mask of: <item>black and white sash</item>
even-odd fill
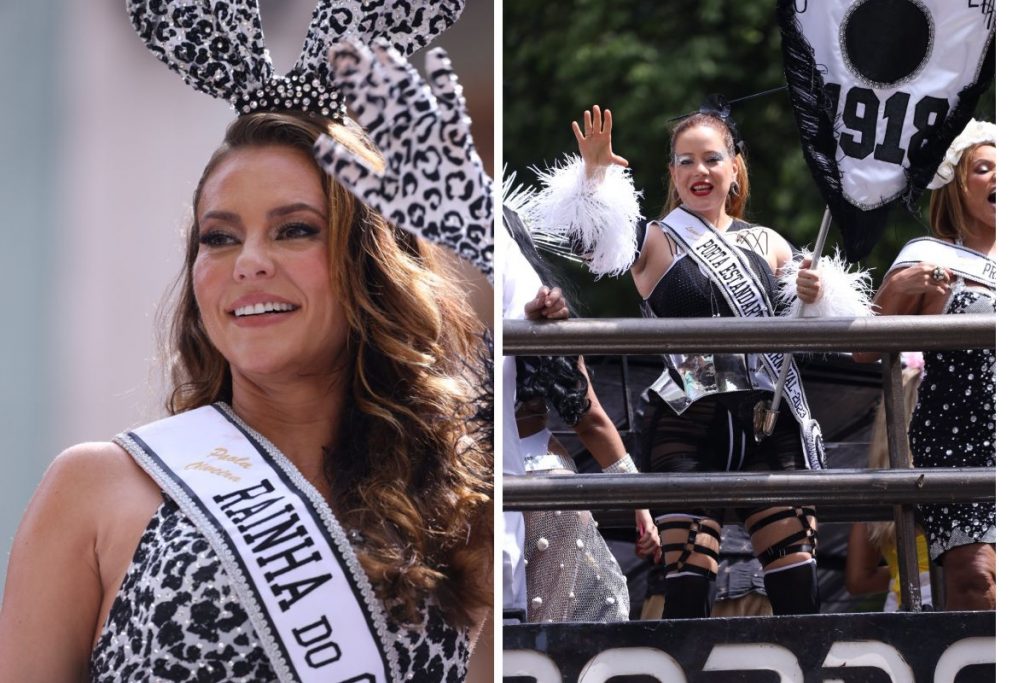
[[[321,495],[271,443],[247,426],[223,403],[172,416],[119,435],[115,439],[178,505],[210,541],[235,588],[280,681],[339,683],[381,683],[394,680],[398,656],[388,638],[384,613],[344,531]]]
[[[657,222],[670,231],[687,249],[687,255],[693,258],[702,272],[720,290],[736,317],[773,317],[773,309],[769,295],[743,255],[700,217],[680,207]],[[819,424],[811,416],[802,382],[795,364],[791,364],[784,386],[783,394],[794,416],[800,424],[806,467],[813,470],[824,469],[824,451]],[[781,372],[785,353],[754,353],[758,362],[755,374],[760,375],[758,385],[774,386]]]
[[[963,279],[978,282],[994,290],[996,289],[996,261],[981,253],[963,246],[930,237],[912,239],[901,250],[887,273],[923,262],[936,265],[952,272]]]

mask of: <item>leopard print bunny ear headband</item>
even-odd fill
[[[258,0],[127,0],[127,7],[133,26],[149,50],[197,90],[229,102],[238,114],[263,111],[301,111],[343,122],[345,117],[344,96],[332,84],[326,51],[342,37],[358,39],[368,43],[379,37],[386,38],[402,55],[411,55],[453,24],[460,15],[466,0],[318,0],[301,53],[294,67],[284,75],[276,74],[263,38]]]

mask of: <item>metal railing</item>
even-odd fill
[[[503,326],[503,351],[506,355],[625,354],[695,353],[704,352],[788,352],[937,350],[963,348],[995,348],[995,314],[978,315],[918,316],[890,316],[865,318],[795,319],[782,318],[648,319],[578,319],[544,322],[505,320]]]
[[[913,505],[928,502],[974,502],[995,500],[995,468],[911,469],[900,351],[995,348],[995,314],[951,316],[895,316],[849,319],[578,319],[554,322],[504,321],[503,350],[506,355],[625,354],[862,351],[882,353],[883,391],[891,469],[784,473],[756,473],[597,475],[504,477],[504,509],[515,510],[645,507],[679,503],[724,506],[760,504],[873,503],[893,505],[902,604],[915,612],[922,610]]]

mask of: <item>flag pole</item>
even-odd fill
[[[755,436],[756,440],[760,441],[773,433],[778,417],[784,383],[793,361],[793,353],[787,353],[784,357],[781,370],[776,384],[774,394],[770,408],[764,416],[763,422],[756,431]],[[818,264],[832,220],[830,208],[826,206],[822,219],[813,254],[810,268],[815,269]],[[793,317],[801,318],[803,314],[804,302],[798,298],[796,303]]]

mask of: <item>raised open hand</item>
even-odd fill
[[[572,128],[578,143],[581,156],[584,161],[587,176],[592,178],[599,174],[603,173],[604,169],[613,164],[628,167],[628,160],[612,152],[612,113],[610,109],[601,110],[598,105],[594,105],[591,110],[585,111],[583,115],[583,129],[581,130],[577,121],[572,121]]]
[[[446,53],[437,47],[426,54],[426,83],[409,63],[383,39],[369,46],[354,40],[344,40],[333,48],[330,57],[335,83],[345,95],[349,109],[384,155],[385,169],[377,170],[355,156],[330,136],[322,135],[315,145],[315,154],[321,166],[357,197],[399,227],[446,247],[468,260],[493,282],[493,209],[492,184],[474,147],[463,92]]]

